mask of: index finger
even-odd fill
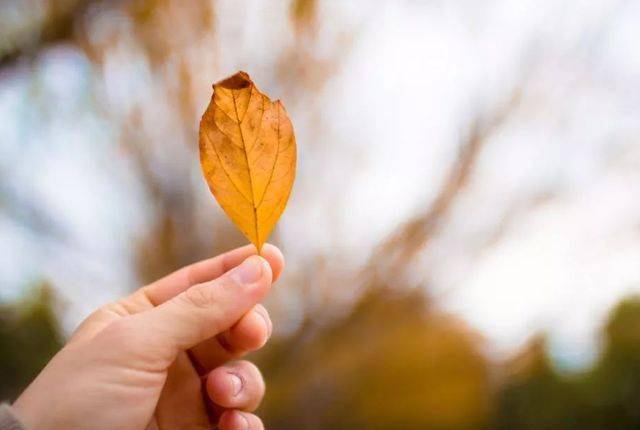
[[[257,254],[256,249],[253,245],[246,245],[215,257],[186,266],[142,288],[142,292],[154,306],[161,304],[194,285],[213,280],[237,266],[250,256]],[[274,282],[279,276],[284,266],[284,257],[278,248],[270,244],[265,244],[262,249],[261,256],[266,259],[271,267]]]

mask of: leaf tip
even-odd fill
[[[214,84],[214,88],[219,87],[226,89],[232,90],[236,90],[246,88],[252,85],[253,83],[247,73],[243,71],[239,71],[231,76],[225,79]]]

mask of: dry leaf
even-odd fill
[[[226,213],[247,238],[254,244],[259,251],[273,229],[285,207],[294,181],[296,164],[296,144],[292,126],[285,109],[280,101],[273,102],[265,95],[261,93],[245,72],[240,72],[215,84],[212,99],[200,122],[199,140],[201,165],[206,180],[213,194]]]

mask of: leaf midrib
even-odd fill
[[[258,248],[260,247],[260,242],[258,224],[257,212],[257,208],[255,205],[255,199],[253,186],[252,182],[251,167],[248,160],[247,148],[242,129],[241,125],[241,121],[239,117],[235,93],[235,90],[231,89],[231,93],[233,101],[234,110],[236,117],[236,121],[238,125],[240,137],[242,142],[244,156],[248,171],[250,193],[251,199],[251,204],[253,212],[254,218],[254,226],[256,241]],[[252,96],[253,88],[251,88],[250,90],[249,103]],[[260,129],[262,126],[262,122],[261,120]],[[249,106],[246,107],[249,109]]]

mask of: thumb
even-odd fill
[[[192,286],[168,301],[152,309],[123,319],[121,330],[128,333],[128,347],[143,347],[146,354],[150,353],[158,359],[166,358],[170,364],[179,352],[190,348],[228,329],[266,295],[272,283],[272,273],[269,263],[261,256],[251,256],[240,265],[212,281]]]

